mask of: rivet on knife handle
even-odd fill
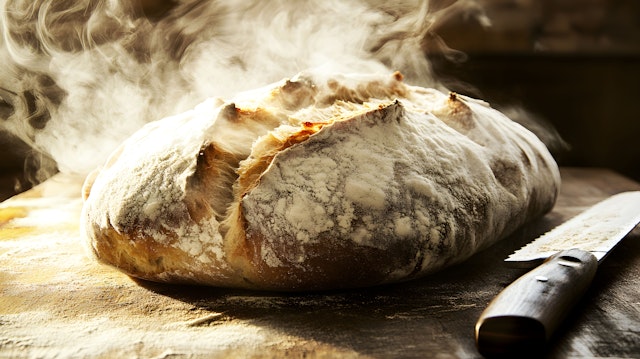
[[[589,252],[577,249],[568,249],[550,257],[542,264],[521,277],[506,288],[493,300],[481,315],[476,325],[476,342],[479,352],[486,356],[503,356],[512,354],[529,355],[541,351],[560,323],[585,292],[589,286],[596,272],[598,263],[596,257]]]

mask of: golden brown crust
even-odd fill
[[[523,223],[551,209],[560,186],[557,166],[543,144],[532,134],[483,103],[463,96],[404,85],[399,72],[389,77],[369,76],[302,76],[239,98],[230,103],[206,102],[190,113],[149,125],[121,146],[95,179],[88,177],[83,221],[92,250],[99,259],[131,275],[150,280],[272,290],[312,290],[360,287],[414,279],[465,259],[508,234]]]
[[[160,245],[155,238],[143,235],[139,232],[119,233],[112,228],[100,230],[94,242],[93,252],[103,262],[113,266],[133,277],[151,281],[172,283],[205,285],[214,282],[225,282],[229,286],[246,287],[233,271],[211,264],[202,264],[194,271],[184,264],[192,262],[191,256],[174,245]]]
[[[115,266],[124,271],[136,277],[146,279],[151,279],[164,272],[164,262],[165,258],[174,259],[179,258],[180,254],[174,249],[167,247],[159,246],[157,242],[152,238],[142,236],[133,232],[127,233],[118,233],[114,228],[107,228],[100,231],[99,235],[96,239],[93,249],[98,256],[105,262]]]
[[[194,173],[188,178],[187,185],[190,189],[186,194],[185,201],[190,216],[193,221],[198,223],[213,216],[222,219],[227,209],[225,205],[232,200],[233,195],[232,186],[237,176],[235,172],[240,160],[236,155],[224,150],[214,143],[209,143],[204,146],[199,153],[196,162],[196,167]]]
[[[243,192],[240,209],[234,212],[244,229],[241,242],[237,240],[234,255],[241,264],[243,276],[256,287],[274,290],[308,290],[366,286],[405,280],[424,275],[464,259],[510,233],[526,221],[550,210],[558,190],[557,173],[549,170],[550,157],[522,162],[522,155],[510,149],[521,145],[507,140],[503,150],[510,150],[511,154],[500,153],[500,147],[494,143],[493,158],[481,153],[476,156],[443,158],[432,162],[441,166],[421,169],[419,163],[428,163],[430,155],[410,155],[405,162],[399,155],[385,154],[391,142],[378,144],[389,139],[397,127],[397,120],[403,121],[402,108],[391,103],[354,116],[348,120],[323,126],[321,132],[269,160],[274,169],[262,171],[254,186]],[[343,192],[349,185],[337,180],[333,198],[341,198],[338,202],[329,200],[321,205],[334,211],[330,216],[298,215],[295,210],[314,212],[314,208],[301,208],[294,203],[310,199],[306,205],[312,207],[320,202],[317,197],[306,195],[316,190],[294,180],[291,176],[312,178],[325,172],[311,165],[301,167],[293,174],[282,174],[297,163],[330,159],[336,162],[341,174],[348,177],[353,166],[368,159],[358,156],[354,163],[344,159],[343,154],[352,153],[358,146],[387,159],[395,168],[388,183],[379,187],[387,192],[380,207],[370,199],[363,199],[364,205],[353,207],[363,217],[354,219],[342,236],[334,224],[323,228],[315,234],[313,221],[331,221],[348,214],[339,212],[335,207],[354,205],[348,192]],[[413,191],[414,181],[406,179],[416,170],[422,180],[434,182],[440,188],[425,197]],[[377,211],[381,216],[369,223],[363,233],[369,236],[368,241],[356,240],[354,235],[364,228],[363,218],[374,216]],[[354,142],[355,134],[364,141],[354,147],[343,146],[340,138],[346,138]],[[420,146],[421,136],[414,145],[406,133],[398,138],[406,146]],[[371,174],[383,183],[386,175],[374,171],[359,173],[365,177]],[[471,106],[486,106],[482,104],[460,104],[468,114],[473,113]],[[550,176],[544,178],[534,171],[540,167]],[[452,160],[460,161],[456,168],[443,164]],[[467,122],[476,127],[475,119],[467,117]],[[529,136],[528,140],[535,146],[535,138]],[[461,147],[463,155],[468,150],[465,145]],[[367,134],[368,130],[374,131],[371,139]],[[302,194],[291,194],[292,188]],[[402,166],[415,169],[401,170]],[[468,172],[472,167],[477,173]],[[429,219],[421,219],[426,213]],[[451,116],[460,116],[460,111]],[[447,201],[456,201],[453,206]]]

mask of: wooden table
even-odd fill
[[[519,230],[510,237],[462,264],[426,278],[407,283],[361,290],[302,294],[265,293],[204,287],[173,286],[136,281],[87,257],[78,231],[79,189],[81,179],[58,175],[38,187],[4,202],[0,207],[0,357],[153,357],[157,358],[216,357],[373,358],[479,358],[474,343],[474,324],[487,303],[504,287],[526,271],[505,267],[501,262],[508,254],[532,239],[598,201],[617,192],[640,189],[640,184],[607,170],[563,168],[563,190],[554,211]],[[554,339],[548,357],[640,357],[640,231],[637,227],[602,264],[591,288]]]

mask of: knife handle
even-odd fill
[[[587,290],[596,272],[598,263],[596,257],[589,252],[577,249],[570,249],[558,253],[550,257],[539,266],[522,276],[497,295],[480,316],[475,328],[476,344],[480,353],[486,356],[527,355],[541,352],[559,324]]]

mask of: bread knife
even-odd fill
[[[618,194],[598,203],[526,245],[509,256],[505,262],[521,266],[542,263],[512,283],[496,296],[482,313],[475,326],[476,345],[480,353],[486,356],[505,356],[541,353],[558,326],[587,290],[596,272],[598,265],[616,245],[623,238],[640,222],[640,191],[631,191]]]

